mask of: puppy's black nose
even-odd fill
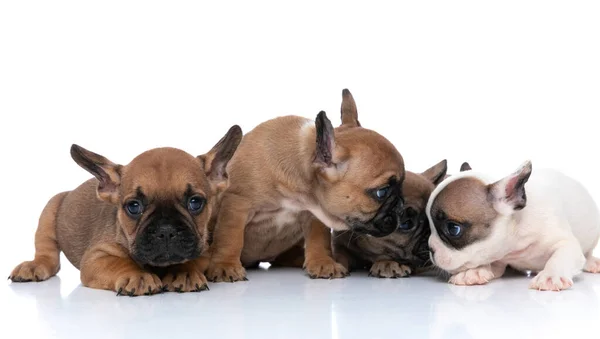
[[[169,224],[160,225],[155,234],[155,236],[157,239],[169,241],[176,237],[177,233],[175,227]]]
[[[380,223],[376,223],[375,226],[383,235],[387,235],[390,234],[395,231],[398,225],[398,218],[396,214],[388,214],[382,219]]]

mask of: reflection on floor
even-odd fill
[[[115,293],[90,289],[80,286],[78,272],[71,268],[61,271],[60,276],[43,283],[8,284],[0,289],[0,305],[4,314],[2,328],[4,333],[26,333],[37,338],[176,338],[180,337],[253,338],[521,338],[542,338],[575,337],[586,334],[591,338],[597,335],[600,321],[600,275],[584,274],[576,279],[574,288],[564,292],[540,292],[527,289],[529,277],[519,274],[513,274],[484,286],[466,287],[453,286],[434,276],[427,276],[398,279],[377,279],[360,272],[342,280],[312,280],[296,269],[260,269],[249,271],[249,282],[212,284],[208,292],[184,294],[168,293],[150,297],[116,297]]]

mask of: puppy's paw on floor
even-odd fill
[[[228,282],[247,281],[246,275],[246,271],[241,264],[211,263],[208,268],[206,275],[210,281],[215,282]]]
[[[336,262],[333,258],[329,257],[324,257],[318,259],[306,260],[304,267],[306,271],[310,278],[314,279],[319,278],[324,279],[343,278],[349,275],[348,270],[342,265]]]
[[[57,273],[58,269],[57,265],[53,265],[48,262],[41,260],[36,260],[32,261],[28,261],[24,262],[19,265],[14,269],[8,278],[14,282],[29,282],[33,281],[37,282],[46,280],[53,276]]]
[[[600,259],[596,258],[592,256],[589,256],[586,261],[585,265],[583,269],[585,272],[594,273],[600,273]]]
[[[544,271],[541,271],[537,276],[533,278],[529,286],[529,288],[541,291],[559,291],[567,289],[572,287],[573,283],[572,279],[568,277],[563,277],[559,275],[554,275]]]
[[[369,276],[381,278],[391,278],[408,277],[412,272],[411,268],[408,266],[400,264],[394,261],[389,261],[378,261],[373,264],[369,272]]]
[[[118,295],[136,296],[157,294],[162,292],[162,284],[161,280],[157,275],[141,271],[139,272],[133,272],[122,275],[116,280],[115,289]]]
[[[163,289],[172,292],[177,292],[181,293],[186,292],[199,292],[203,291],[208,290],[208,282],[205,276],[201,272],[191,271],[180,271],[178,272],[170,272],[162,279]]]
[[[480,268],[469,269],[465,271],[457,273],[450,278],[449,283],[456,285],[465,285],[463,286],[472,285],[481,285],[487,283],[494,278],[493,272],[489,268],[485,267],[478,267]]]

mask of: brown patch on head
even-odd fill
[[[456,180],[448,184],[435,198],[431,208],[431,216],[438,234],[441,240],[450,246],[456,249],[460,249],[470,244],[485,238],[491,233],[491,225],[493,221],[498,215],[490,199],[489,186],[477,178],[469,177],[465,177]]]

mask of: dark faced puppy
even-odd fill
[[[336,259],[349,269],[370,269],[369,275],[382,278],[392,278],[409,276],[412,272],[426,269],[431,266],[427,242],[431,232],[425,210],[430,195],[437,184],[447,177],[447,162],[444,160],[420,174],[407,171],[403,187],[405,205],[400,217],[402,222],[396,231],[388,236],[380,238],[369,237],[349,232],[335,232],[332,243]],[[471,170],[470,165],[465,161],[460,168],[461,172]]]
[[[437,184],[443,180],[446,174],[447,166],[446,160],[444,160],[422,173],[406,172],[406,177],[402,188],[405,202],[403,210],[397,215],[401,220],[400,225],[395,232],[387,236],[379,238],[361,235],[353,232],[335,231],[333,237],[333,247],[336,260],[349,269],[355,269],[370,268],[370,276],[391,278],[408,276],[414,270],[425,266],[429,261],[427,241],[430,234],[430,230],[426,216],[424,212],[429,196]]]
[[[16,267],[11,274],[12,280],[18,282],[46,280],[57,273],[60,267],[59,255],[62,250],[68,260],[81,271],[81,280],[84,286],[111,290],[130,295],[152,294],[166,290],[183,292],[203,290],[207,288],[203,272],[208,264],[207,259],[199,258],[207,246],[207,226],[218,205],[220,194],[228,185],[226,167],[242,138],[241,128],[234,126],[207,154],[197,157],[175,148],[158,148],[143,153],[124,166],[116,164],[104,157],[75,145],[70,150],[75,162],[95,176],[72,191],[60,193],[51,199],[42,213],[35,239],[35,258]]]

